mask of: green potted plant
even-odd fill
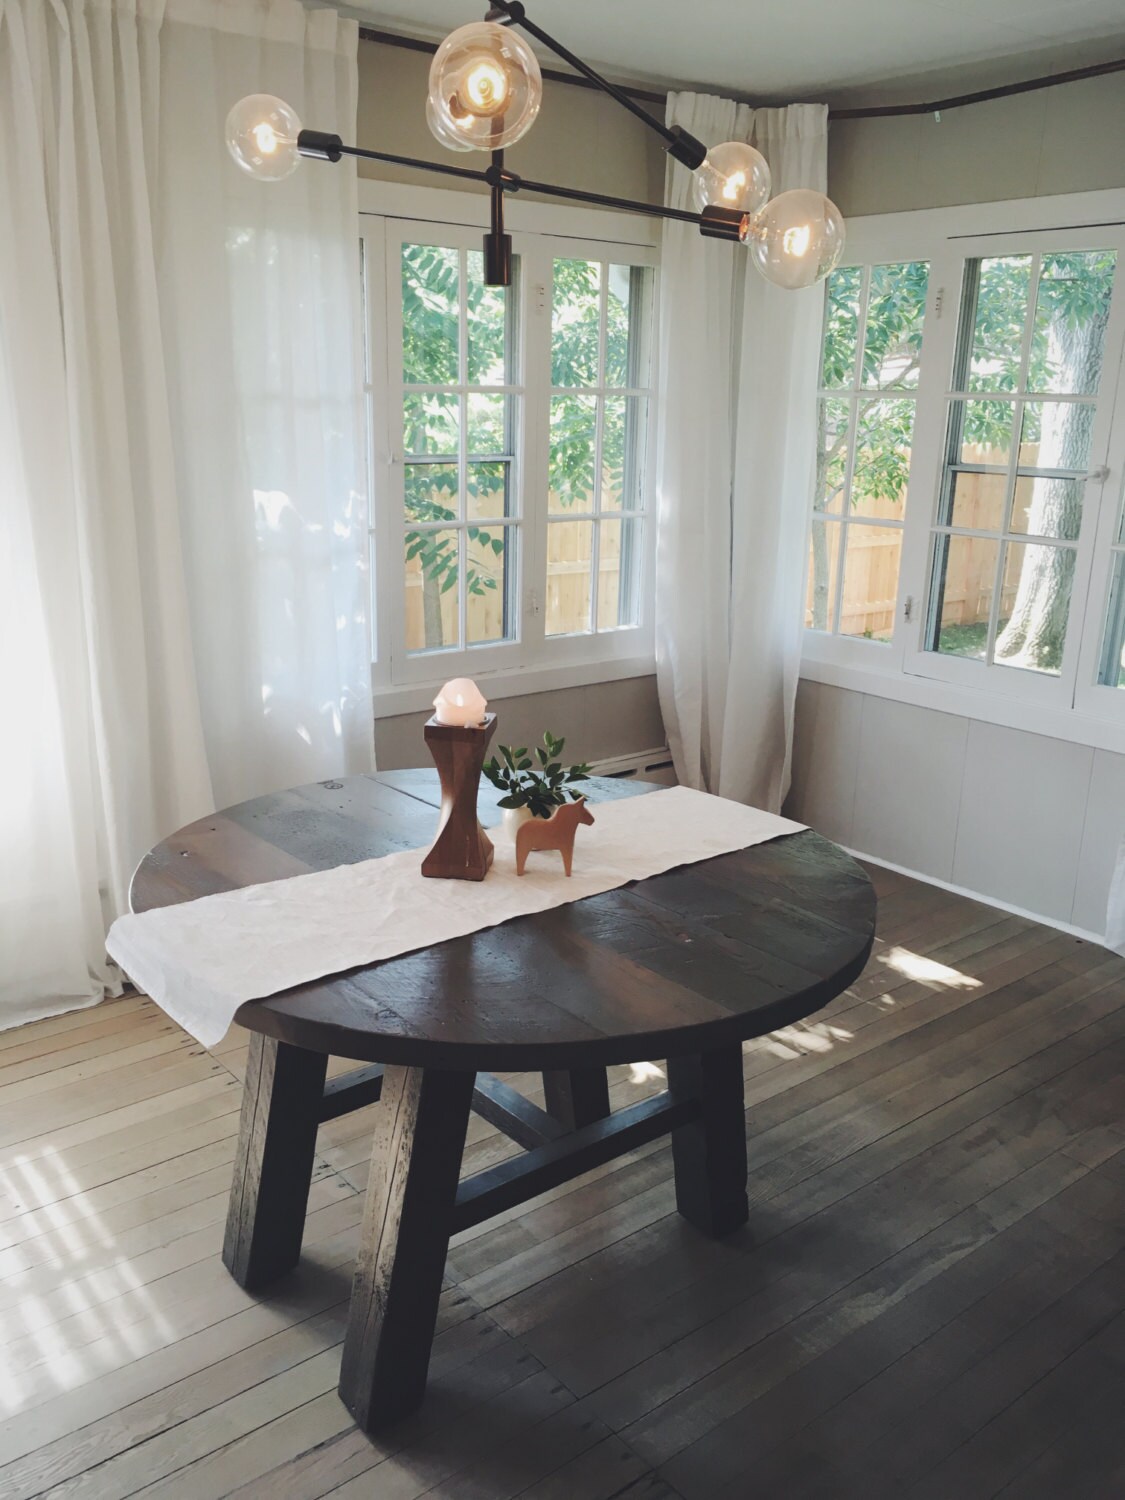
[[[590,779],[590,766],[584,763],[564,767],[560,760],[566,741],[545,730],[542,746],[534,747],[534,762],[526,747],[499,746],[499,758],[495,756],[484,765],[484,775],[504,794],[497,804],[503,811],[503,825],[506,836],[513,840],[520,824],[532,817],[549,818],[557,806],[584,795],[575,785]]]

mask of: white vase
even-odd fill
[[[508,841],[514,845],[518,828],[534,816],[530,808],[526,806],[503,809],[502,816],[502,828],[504,836]]]

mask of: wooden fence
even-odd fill
[[[547,592],[545,629],[549,635],[571,633],[589,628],[593,540],[593,522],[575,519],[548,526]],[[418,558],[406,563],[406,638],[409,651],[458,642],[458,600],[456,588],[441,595],[430,583],[431,637],[437,636],[436,617],[440,610],[440,640],[426,637],[426,584]],[[503,559],[470,542],[469,563],[496,580],[497,587],[467,595],[466,610],[469,645],[503,639]],[[603,627],[617,620],[620,583],[621,525],[603,520],[599,551],[598,616]]]
[[[903,536],[901,526],[855,525],[848,527],[848,553],[845,562],[839,629],[845,635],[888,639],[893,627]],[[988,621],[994,584],[998,543],[990,538],[964,537],[954,539],[947,562],[943,614],[944,625],[973,625]],[[963,475],[958,492],[958,526],[999,530],[990,483],[997,475]],[[1006,618],[1017,591],[1021,558],[1018,549],[1010,549],[1005,561],[1000,618]],[[825,524],[828,546],[829,616],[835,599],[840,526],[829,519]],[[904,506],[890,500],[865,501],[863,515],[871,520],[901,522]],[[805,624],[812,626],[814,597],[813,555],[810,547]],[[1033,466],[1039,453],[1037,443],[1021,447],[1020,464]],[[967,461],[984,462],[995,457],[982,450],[967,450]]]

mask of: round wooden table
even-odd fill
[[[291,1268],[299,1257],[318,1124],[381,1098],[340,1382],[342,1400],[367,1432],[407,1413],[422,1399],[449,1236],[670,1131],[678,1211],[707,1235],[728,1234],[748,1219],[741,1043],[816,1012],[856,979],[868,959],[874,934],[875,896],[863,868],[836,846],[808,830],[241,1006],[236,1020],[252,1032],[223,1258],[238,1283],[256,1290]],[[435,831],[439,798],[435,772],[419,770],[347,778],[254,799],[190,825],[151,850],[134,875],[130,899],[135,911],[427,845]],[[475,1109],[526,1148],[522,1155],[459,1182],[468,1115]],[[666,1059],[668,1091],[610,1114],[606,1065]],[[496,1070],[542,1070],[547,1108],[542,1110],[493,1075]],[[594,778],[591,803],[657,791],[649,784]],[[328,1054],[368,1061],[370,1065],[326,1083]],[[499,821],[494,789],[483,787],[479,812],[486,827]]]

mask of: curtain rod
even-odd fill
[[[1114,73],[1125,70],[1125,57],[1066,71],[930,102],[856,108],[829,109],[829,121],[854,120],[936,114],[949,110]],[[432,55],[437,49],[437,43],[374,28],[360,27],[359,39]],[[542,68],[543,78],[585,89],[597,89],[597,85],[583,77],[557,69]],[[664,103],[666,92],[622,86],[620,91],[635,99],[653,103]]]
[[[438,44],[428,41],[378,29],[361,27],[359,32],[360,40],[376,42],[410,51],[432,54],[436,52]],[[544,79],[601,92],[600,86],[577,74],[542,66],[541,72]],[[620,91],[635,99],[664,105],[667,93],[619,85]]]

